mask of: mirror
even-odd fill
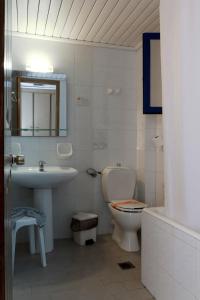
[[[45,137],[66,136],[67,134],[67,91],[66,74],[56,74],[52,73],[46,74],[21,71],[13,71],[12,112],[12,136],[32,137],[45,136]]]
[[[161,72],[161,66],[160,43],[160,33],[144,33],[143,36],[143,114],[162,114],[162,93]]]

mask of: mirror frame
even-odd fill
[[[52,80],[53,82],[58,81],[59,83],[59,120],[57,135],[53,136],[39,136],[42,137],[49,137],[53,138],[62,137],[66,137],[69,132],[68,124],[69,125],[68,109],[69,103],[69,91],[68,84],[67,75],[63,73],[47,73],[33,72],[22,70],[13,69],[12,72],[12,96],[11,94],[12,100],[12,116],[15,115],[16,117],[14,123],[11,124],[11,135],[16,137],[20,137],[22,138],[27,137],[32,138],[37,136],[24,136],[20,135],[20,129],[17,125],[17,115],[18,105],[17,100],[18,96],[17,91],[17,77],[21,77],[24,78],[29,79],[33,82],[33,79],[45,81],[45,80],[50,81]],[[13,110],[15,106],[16,110]],[[63,103],[64,100],[64,105]]]
[[[60,120],[59,119],[60,101],[60,83],[58,80],[50,79],[45,79],[33,78],[21,76],[17,76],[16,79],[16,83],[17,101],[17,126],[19,129],[18,137],[19,136],[21,136],[20,131],[21,133],[20,127],[21,129],[20,124],[21,118],[20,114],[21,96],[21,90],[20,85],[22,82],[33,83],[42,83],[56,85],[56,135],[54,136],[59,136],[59,124]],[[34,128],[33,130],[33,137],[34,135]]]
[[[151,74],[151,49],[150,45],[152,40],[160,40],[160,33],[144,33],[143,36],[143,114],[162,114],[162,106],[157,107],[155,106],[151,106]]]

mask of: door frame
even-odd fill
[[[4,220],[4,49],[5,27],[5,0],[1,0],[0,3],[0,299],[4,300],[5,298],[5,241]]]

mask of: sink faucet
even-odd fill
[[[45,161],[41,160],[39,162],[39,170],[40,172],[44,172],[44,165],[47,163]]]

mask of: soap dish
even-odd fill
[[[71,143],[58,143],[57,146],[57,154],[60,160],[61,159],[67,159],[72,156],[73,152],[72,145]]]

